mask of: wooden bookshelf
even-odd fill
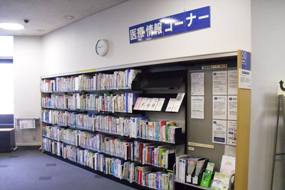
[[[42,92],[42,97],[47,97],[52,94],[61,95],[70,95],[78,93],[83,95],[111,93],[113,94],[136,93],[141,97],[160,98],[165,98],[164,106],[160,112],[145,110],[134,110],[130,113],[103,111],[99,111],[91,109],[81,109],[55,108],[48,106],[43,106],[42,110],[51,110],[72,112],[80,114],[98,114],[107,116],[122,117],[133,117],[146,116],[155,121],[159,121],[158,118],[162,120],[177,118],[181,122],[184,127],[181,131],[177,131],[175,139],[175,143],[162,142],[151,139],[137,138],[132,138],[107,131],[93,129],[94,130],[73,126],[68,126],[64,127],[82,131],[87,131],[96,134],[102,134],[116,138],[121,138],[128,141],[137,141],[159,145],[172,145],[177,146],[182,145],[184,149],[180,153],[190,154],[196,156],[193,152],[188,150],[188,142],[194,142],[212,145],[211,137],[206,135],[204,128],[197,129],[194,125],[190,124],[190,103],[189,101],[191,97],[189,93],[191,88],[188,78],[190,72],[194,72],[198,70],[204,73],[203,66],[210,68],[209,66],[224,65],[232,69],[241,69],[241,50],[233,52],[182,58],[163,61],[148,63],[141,63],[129,65],[122,65],[119,69],[116,67],[116,71],[123,71],[127,68],[141,70],[142,72],[137,75],[128,89],[122,89],[118,88],[112,89],[94,89],[66,90],[56,91],[47,89]],[[236,155],[236,168],[235,189],[240,190],[247,189],[248,177],[249,131],[250,127],[250,90],[238,88],[237,95],[238,100],[237,111],[237,132]],[[216,167],[213,171],[219,171],[221,158],[224,153],[224,145],[219,145],[215,144],[214,149],[207,149],[199,147],[195,147],[195,151],[198,156],[206,158],[215,163]],[[99,73],[108,74],[112,74],[114,70],[111,68],[103,68],[96,71],[84,72],[75,72],[71,74],[59,74],[42,77],[42,80],[56,80],[57,77],[76,77],[82,74],[92,76]],[[165,112],[166,106],[170,98],[175,98],[177,93],[186,93],[180,111],[177,113]],[[187,184],[182,184],[177,182],[178,186],[184,189],[201,189],[200,187]],[[190,135],[194,130],[201,135],[196,135],[194,141]],[[57,126],[59,125],[42,122],[42,126]],[[142,189],[147,188],[142,186],[136,186]],[[172,82],[169,76],[174,76]],[[101,174],[107,177],[110,175]],[[125,182],[127,180],[118,180]],[[203,135],[206,139],[201,138]],[[169,74],[173,71],[173,75]],[[85,147],[81,149],[89,149]],[[89,148],[90,151],[95,151]],[[90,170],[94,170],[87,167]]]

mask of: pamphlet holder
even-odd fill
[[[198,175],[198,176],[193,176],[191,182],[192,180],[192,184],[197,185],[199,186],[201,182],[203,174],[206,170],[207,165],[209,161],[210,160],[206,158],[202,158],[198,161],[202,160],[206,160],[205,161]],[[193,173],[196,173],[196,167],[195,170]],[[197,181],[197,179],[195,180],[196,177],[199,179]]]

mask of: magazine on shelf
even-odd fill
[[[170,98],[165,111],[167,112],[171,112],[173,107],[176,100],[175,98]]]
[[[165,98],[159,98],[158,102],[156,106],[155,111],[161,111],[164,104]]]
[[[178,93],[178,94],[175,100],[173,107],[171,111],[174,112],[179,112],[179,110],[181,106],[183,99],[185,95],[185,93]]]

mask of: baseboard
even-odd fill
[[[17,146],[16,149],[21,150],[39,150],[41,146],[39,145],[33,145],[31,146]]]
[[[41,146],[41,142],[29,142],[25,143],[21,142],[16,142],[16,145],[17,147],[22,146]]]

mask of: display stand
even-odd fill
[[[285,153],[277,153],[276,149],[277,147],[278,134],[279,124],[279,119],[280,113],[283,119],[283,126],[285,122],[285,102],[284,100],[285,96],[283,95],[278,95],[278,105],[277,118],[277,122],[275,134],[275,138],[273,152],[273,160],[272,165],[271,182],[271,190],[273,190],[274,175],[275,167],[276,156],[278,156],[285,155]]]

